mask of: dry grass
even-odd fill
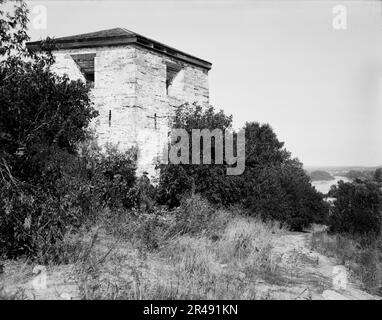
[[[148,240],[134,235],[132,242],[122,241],[102,263],[92,264],[90,268],[81,261],[81,267],[77,269],[82,299],[258,299],[263,298],[256,289],[256,281],[260,280],[263,274],[267,273],[268,277],[278,270],[277,257],[272,254],[272,244],[281,231],[277,225],[266,224],[256,219],[237,216],[233,217],[231,213],[224,211],[218,211],[209,221],[205,229],[198,233],[174,235],[167,239],[161,238],[161,242],[155,251],[149,244],[146,250],[141,249]],[[100,251],[95,250],[89,257],[92,261],[97,261],[96,255],[100,255]],[[170,223],[167,227],[171,229],[174,222],[169,219]],[[154,232],[166,233],[159,229]],[[161,237],[153,235],[157,240]]]
[[[12,292],[8,292],[3,288],[5,287],[0,287],[0,300],[22,300],[26,298],[25,293],[23,289],[20,289],[16,291]]]
[[[0,277],[0,299],[33,299],[38,298],[61,299],[63,292],[75,299],[143,299],[147,300],[190,299],[300,299],[302,295],[311,297],[311,290],[316,296],[326,288],[320,273],[315,274],[310,268],[318,266],[318,257],[309,254],[309,248],[304,248],[304,237],[282,230],[277,223],[265,223],[255,218],[244,217],[238,210],[211,210],[210,205],[198,197],[189,200],[175,212],[162,211],[158,209],[151,214],[136,214],[106,211],[100,215],[96,227],[85,229],[78,233],[68,234],[57,250],[60,256],[60,265],[50,264],[48,270],[50,282],[54,288],[59,288],[59,294],[52,289],[35,295],[30,286],[33,264],[21,261],[10,261],[5,264],[6,271]],[[381,281],[381,271],[378,247],[361,247],[358,241],[338,236],[331,236],[324,232],[315,232],[312,237],[311,247],[324,255],[336,257],[341,264],[345,264],[361,280],[370,293],[378,293]],[[3,284],[16,290],[2,288]]]
[[[68,234],[58,250],[60,258],[59,266],[51,265],[49,269],[49,279],[53,278],[65,290],[81,299],[152,299],[265,299],[270,298],[256,286],[258,282],[270,282],[278,277],[280,258],[272,249],[277,239],[284,231],[276,224],[264,223],[257,219],[244,217],[236,210],[216,210],[197,195],[186,201],[176,212],[156,211],[152,214],[135,214],[106,211],[100,215],[96,227],[73,234]],[[70,274],[70,279],[76,283],[78,290],[66,286],[64,277],[54,272],[64,265]],[[55,299],[56,295],[47,298]]]

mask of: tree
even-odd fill
[[[251,122],[245,124],[245,170],[242,175],[230,176],[226,174],[227,163],[204,165],[176,165],[172,164],[161,166],[159,189],[159,201],[172,206],[178,206],[185,192],[194,192],[199,193],[213,203],[227,206],[235,204],[243,205],[250,215],[260,216],[265,220],[271,219],[280,221],[294,230],[301,230],[313,222],[324,222],[326,212],[322,197],[312,186],[298,159],[292,159],[290,154],[284,147],[284,143],[279,141],[271,127],[267,124],[262,125],[256,122]],[[212,106],[204,108],[194,105],[186,105],[179,108],[176,113],[173,124],[173,128],[185,128],[190,134],[192,129],[217,129],[225,130],[230,128],[232,121],[232,116],[226,116],[222,111],[216,112]],[[188,153],[192,154],[192,144]],[[214,154],[214,144],[210,153]]]
[[[359,181],[350,183],[346,183],[340,180],[337,186],[332,186],[330,193],[331,196],[336,198],[334,209],[330,219],[329,227],[332,232],[347,233],[354,235],[375,237],[374,236],[380,235],[381,227],[382,194],[378,183],[371,181]]]
[[[97,114],[90,102],[88,94],[89,88],[81,81],[71,81],[66,77],[59,77],[51,72],[50,68],[54,60],[51,53],[52,43],[49,39],[43,43],[40,52],[30,52],[25,45],[29,38],[26,31],[28,10],[24,1],[17,1],[12,11],[8,12],[0,11],[0,187],[0,251],[12,256],[24,253],[32,253],[38,251],[40,247],[49,248],[63,237],[66,228],[78,223],[79,215],[85,212],[84,199],[91,195],[89,187],[81,184],[79,179],[71,177],[76,157],[77,144],[85,140],[88,134],[86,129],[89,123]]]
[[[319,194],[312,186],[309,178],[303,169],[302,164],[298,159],[291,158],[291,154],[284,147],[284,143],[280,142],[270,126],[252,122],[245,125],[246,141],[246,169],[242,178],[244,182],[243,187],[243,191],[244,197],[243,202],[246,208],[253,214],[261,216],[265,220],[277,220],[286,225],[293,230],[300,231],[307,227],[313,222],[321,223],[325,222],[327,209],[322,199],[322,194]]]
[[[91,119],[97,115],[90,103],[87,87],[80,81],[74,82],[65,77],[60,77],[50,72],[50,67],[54,61],[50,51],[29,52],[24,43],[29,39],[26,32],[27,15],[28,11],[24,2],[19,1],[19,5],[15,7],[14,15],[1,12],[0,28],[0,39],[2,46],[2,60],[0,64],[0,151],[2,156],[12,160],[17,167],[18,174],[26,173],[28,169],[24,164],[30,165],[30,161],[33,154],[38,153],[43,149],[54,145],[71,153],[75,152],[76,146],[79,141],[83,141],[86,137],[86,129]],[[23,151],[23,160],[13,156],[19,151]],[[43,46],[47,46],[48,41],[43,43]]]
[[[375,170],[374,175],[374,180],[379,183],[382,183],[382,168],[379,168]]]
[[[158,201],[171,207],[179,206],[183,196],[192,192],[200,193],[213,203],[221,203],[227,205],[238,201],[239,196],[234,184],[234,177],[226,177],[226,164],[215,164],[214,160],[215,148],[215,143],[211,144],[212,165],[204,164],[181,164],[177,165],[171,164],[161,166],[160,178],[158,190]],[[192,133],[192,129],[208,129],[210,130],[219,129],[223,131],[230,128],[232,123],[232,116],[226,116],[222,110],[216,112],[212,106],[204,108],[195,104],[185,104],[177,108],[172,124],[172,128],[180,129],[185,129],[191,138]],[[203,163],[202,159],[203,141],[201,141],[200,154],[200,162]],[[189,149],[190,163],[192,155],[192,144],[190,143]]]

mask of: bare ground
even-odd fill
[[[290,271],[290,273],[283,273],[283,280],[288,283],[277,287],[273,291],[272,296],[278,299],[301,299],[324,300],[360,300],[379,299],[371,295],[366,292],[359,289],[360,284],[355,281],[349,274],[348,277],[348,283],[342,288],[333,287],[333,282],[335,267],[345,268],[336,263],[334,259],[325,256],[315,251],[311,250],[309,245],[310,241],[311,233],[306,233],[286,232],[278,241],[274,248],[275,251],[282,255],[282,260],[285,265],[290,267],[285,269]]]

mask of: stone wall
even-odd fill
[[[154,169],[156,160],[162,151],[163,145],[167,140],[169,129],[169,120],[176,107],[185,102],[191,103],[196,102],[201,105],[208,104],[209,96],[207,71],[144,48],[133,46],[122,46],[118,47],[103,47],[91,49],[62,50],[55,52],[56,62],[53,70],[60,75],[66,74],[72,79],[84,79],[79,68],[70,55],[75,54],[96,53],[95,62],[95,84],[91,92],[92,100],[100,115],[93,121],[92,125],[96,130],[98,142],[102,147],[108,142],[118,145],[120,150],[126,150],[132,146],[138,146],[138,175],[145,171],[154,178],[157,174]],[[180,69],[167,89],[166,83],[168,63],[179,65]],[[108,120],[111,111],[111,121]]]
[[[163,144],[166,143],[169,130],[169,121],[176,107],[186,102],[192,103],[196,102],[202,105],[207,104],[209,99],[208,84],[208,77],[207,72],[201,69],[181,62],[153,51],[137,47],[136,52],[137,82],[136,92],[137,98],[137,104],[141,107],[140,120],[142,130],[139,136],[138,143],[140,152],[140,156],[138,161],[139,167],[153,175],[153,162],[161,155]],[[180,69],[179,73],[176,75],[168,89],[166,87],[166,77],[167,73],[166,69],[168,63],[179,65]],[[156,129],[155,126],[155,113],[156,115]]]

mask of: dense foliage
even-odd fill
[[[13,11],[7,12],[0,11],[0,40],[1,44],[0,59],[0,254],[15,256],[22,254],[32,255],[43,261],[54,258],[58,245],[68,230],[79,227],[85,220],[90,218],[101,206],[131,205],[125,198],[135,179],[135,160],[133,154],[119,154],[110,150],[105,154],[83,147],[81,157],[78,153],[79,146],[91,137],[86,128],[97,114],[89,99],[89,88],[81,81],[71,81],[65,76],[60,78],[49,70],[54,60],[51,53],[52,45],[50,40],[43,42],[40,52],[29,52],[25,45],[28,38],[26,31],[28,10],[24,2],[16,3]]]
[[[286,224],[293,230],[301,230],[314,222],[321,223],[325,221],[327,209],[322,200],[322,195],[317,192],[312,186],[309,178],[303,169],[302,164],[297,159],[293,159],[288,151],[283,148],[284,144],[278,140],[276,135],[269,125],[261,125],[258,123],[247,123],[245,127],[246,137],[246,169],[242,177],[242,182],[244,198],[243,202],[245,206],[253,214],[259,215],[265,220],[270,219],[274,219]]]
[[[373,178],[373,173],[375,173],[371,170],[349,170],[344,176],[351,180],[361,179],[364,180],[369,180]]]
[[[179,205],[183,194],[190,192],[200,193],[214,204],[226,205],[243,204],[251,215],[259,215],[265,220],[275,218],[295,230],[300,230],[314,222],[323,222],[326,209],[322,201],[322,195],[318,194],[312,186],[299,161],[291,158],[290,153],[285,150],[270,126],[252,122],[245,125],[245,148],[246,156],[245,170],[242,175],[230,176],[226,174],[227,163],[219,164],[196,164],[178,165],[170,164],[162,166],[158,194],[160,202],[172,206]],[[189,132],[193,129],[230,129],[232,122],[232,117],[225,115],[222,111],[216,112],[213,107],[202,108],[196,105],[183,105],[177,109],[172,128],[183,128]],[[214,154],[214,143],[210,153]],[[192,152],[190,143],[190,156]]]
[[[196,164],[178,165],[170,164],[161,167],[160,181],[158,191],[158,199],[160,203],[167,204],[173,207],[179,205],[183,196],[193,192],[200,193],[213,203],[220,203],[226,205],[237,202],[240,199],[239,190],[235,190],[235,179],[226,175],[226,164],[218,164],[210,165]],[[232,120],[232,116],[227,116],[221,111],[216,113],[212,106],[205,109],[199,106],[186,104],[177,109],[173,120],[172,127],[186,129],[190,137],[192,129],[217,129],[226,130],[231,126]],[[211,149],[212,163],[214,163],[215,146],[212,144]],[[190,150],[189,155],[191,164],[192,147],[190,142]],[[202,152],[203,146],[200,147],[201,151],[200,157],[202,160]]]
[[[381,220],[382,198],[381,185],[373,181],[366,181],[356,180],[355,182],[349,183],[339,182],[337,186],[332,186],[329,195],[336,198],[335,205],[329,221],[331,231],[341,233],[345,233],[362,236],[369,236],[373,237],[379,235],[381,230]]]
[[[382,183],[382,168],[377,168],[374,173],[373,177],[374,181],[379,182],[377,183]]]

